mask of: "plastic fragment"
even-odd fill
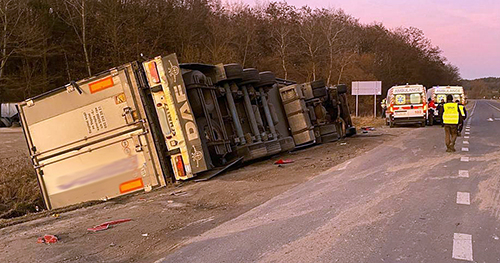
[[[286,164],[293,163],[294,161],[290,159],[282,160],[284,159],[280,159],[273,164],[276,164],[280,165],[282,164]]]
[[[99,225],[87,229],[88,231],[95,232],[104,230],[108,229],[111,225],[113,225],[126,222],[131,221],[131,219],[119,219],[121,220],[116,220],[103,223]]]
[[[45,235],[42,237],[38,237],[37,242],[38,243],[42,243],[49,244],[56,243],[58,240],[57,236],[53,235]]]

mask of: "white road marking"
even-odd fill
[[[495,121],[500,121],[500,118],[494,118]]]
[[[469,142],[467,141],[463,141],[463,144],[469,144]]]
[[[469,162],[469,157],[461,157],[461,161],[464,162]]]
[[[470,132],[466,131],[465,134],[466,135],[470,135]]]
[[[487,102],[487,104],[498,111],[500,111],[500,108],[497,107],[492,105],[493,104],[491,104]]]
[[[461,150],[465,152],[468,152],[469,150],[469,148],[462,148]]]
[[[467,234],[455,233],[454,232],[453,245],[452,258],[456,259],[463,260],[473,261],[472,240],[472,235]]]
[[[457,195],[456,200],[457,204],[471,205],[470,204],[470,193],[466,192],[457,192]]]
[[[471,137],[467,136],[464,136],[464,139],[469,139]]]
[[[465,131],[470,132],[470,128],[466,128]]]
[[[465,178],[469,178],[469,171],[467,170],[459,170],[459,175],[457,176]]]

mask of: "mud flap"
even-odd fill
[[[243,157],[238,157],[226,165],[221,167],[217,167],[205,172],[199,173],[194,181],[196,182],[200,182],[209,180],[214,177],[222,173],[227,170],[231,167],[239,163],[243,160]]]

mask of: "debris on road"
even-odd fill
[[[492,118],[488,118],[487,121],[489,122],[493,122],[495,120]]]
[[[108,229],[111,225],[119,224],[122,223],[127,222],[132,220],[130,219],[119,219],[121,220],[117,220],[106,222],[88,229],[87,230],[92,232],[96,232]]]
[[[343,142],[339,144],[342,146],[347,145],[347,143]]]
[[[42,243],[49,244],[56,243],[58,241],[58,237],[54,235],[44,235],[43,237],[39,237],[38,236],[37,243]]]
[[[278,165],[285,164],[289,164],[294,162],[293,160],[289,159],[284,160],[282,159],[277,160],[279,161],[274,162],[275,166],[276,164]]]
[[[366,126],[368,127],[361,127],[361,130],[366,131],[374,131],[375,129],[376,128],[372,127]]]
[[[148,237],[148,233],[145,233],[141,235],[144,237]]]

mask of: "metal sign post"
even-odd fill
[[[359,95],[374,95],[374,119],[376,116],[376,107],[377,105],[376,100],[376,96],[379,95],[383,95],[381,94],[382,88],[382,82],[380,81],[354,81],[356,82],[352,82],[352,95],[356,95],[356,117],[360,116],[359,115]]]

